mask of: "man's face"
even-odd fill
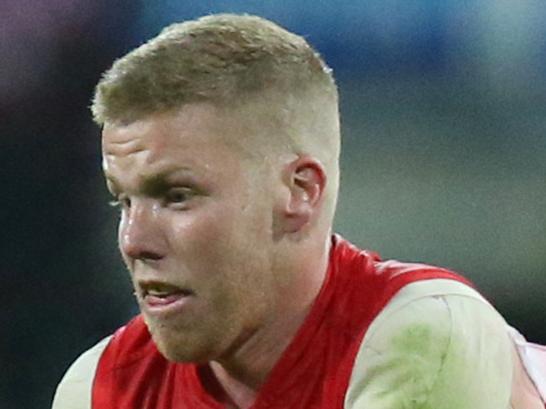
[[[220,114],[211,105],[186,105],[177,113],[156,115],[122,126],[107,125],[103,132],[103,165],[109,188],[120,203],[119,244],[122,256],[131,274],[138,303],[158,349],[169,359],[179,361],[202,361],[221,358],[227,351],[235,348],[272,316],[275,296],[275,278],[272,258],[274,251],[273,229],[275,190],[279,181],[265,164],[257,165],[242,155],[233,142],[245,136],[237,120]]]

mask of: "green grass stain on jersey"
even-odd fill
[[[358,387],[365,392],[362,400],[368,407],[353,406],[352,409],[374,409],[374,403],[376,408],[401,409],[506,409],[510,398],[510,379],[506,379],[511,367],[510,348],[510,340],[504,338],[502,324],[497,332],[492,331],[478,322],[475,328],[466,323],[464,315],[456,316],[454,322],[452,317],[445,317],[446,321],[433,322],[431,320],[408,324],[399,323],[401,327],[375,350],[371,349],[366,363],[366,377]]]
[[[472,365],[465,361],[461,348],[462,344],[446,330],[440,330],[427,324],[417,324],[404,328],[401,333],[392,339],[391,344],[394,353],[393,358],[384,369],[397,375],[391,377],[391,381],[384,393],[394,392],[395,400],[392,404],[392,409],[475,409],[472,402],[476,402],[475,391],[468,390],[462,385],[461,380],[466,369],[464,365]]]
[[[401,329],[399,333],[390,340],[387,346],[388,354],[379,359],[377,363],[369,363],[367,378],[374,381],[368,385],[370,396],[390,409],[428,409],[427,403],[432,389],[435,383],[442,366],[442,361],[450,342],[448,331],[436,329],[428,324],[422,323],[408,326]]]

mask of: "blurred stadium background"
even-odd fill
[[[157,33],[164,24],[215,12],[248,12],[265,16],[304,36],[317,47],[334,69],[340,88],[344,138],[342,187],[336,224],[339,232],[360,245],[380,252],[384,257],[431,262],[463,272],[474,281],[512,324],[534,341],[546,343],[546,8],[542,1],[454,1],[344,0],[330,1],[211,1],[1,0],[0,5],[0,153],[2,197],[2,299],[4,305],[0,320],[0,409],[36,409],[49,407],[56,383],[77,355],[136,313],[129,282],[117,254],[115,242],[116,212],[107,205],[108,198],[100,173],[99,130],[92,124],[87,107],[95,82],[113,60]]]

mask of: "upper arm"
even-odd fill
[[[509,409],[512,374],[511,344],[504,321],[494,309],[477,295],[457,290],[462,284],[454,283],[456,291],[435,293],[427,290],[438,284],[433,281],[411,284],[380,314],[369,329],[356,360],[345,402],[345,409],[375,408],[383,409]]]
[[[82,354],[70,367],[59,384],[57,388],[53,402],[52,409],[91,409],[91,400],[92,386],[98,362],[111,337],[107,337],[90,349]]]

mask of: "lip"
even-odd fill
[[[142,301],[147,312],[153,315],[164,315],[179,314],[186,310],[189,303],[193,300],[194,296],[190,294],[177,293],[164,297],[159,297],[147,294]]]
[[[138,285],[139,298],[141,306],[147,313],[155,315],[161,315],[179,313],[186,309],[187,305],[194,299],[195,293],[191,289],[172,284],[164,281],[150,280],[139,280]],[[165,295],[154,294],[158,290]]]

